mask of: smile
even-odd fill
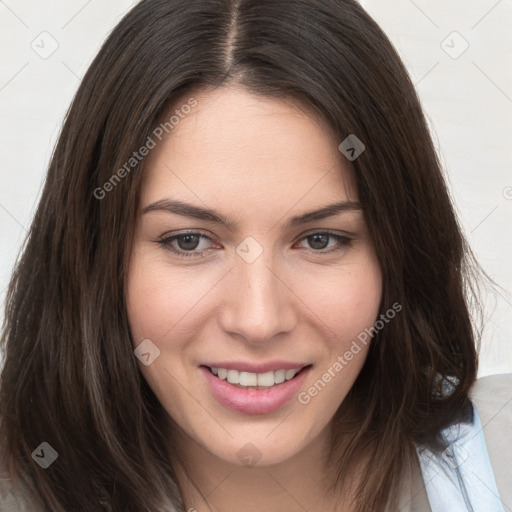
[[[220,404],[231,410],[247,414],[264,414],[272,412],[282,407],[294,396],[299,392],[312,367],[312,364],[301,367],[287,370],[281,369],[261,373],[240,371],[232,369],[213,367],[203,365],[199,367],[207,383],[209,391]]]
[[[212,374],[222,380],[226,380],[231,384],[237,387],[243,388],[264,389],[281,384],[294,378],[303,368],[289,369],[290,370],[282,369],[260,373],[249,372],[232,369],[209,367]]]

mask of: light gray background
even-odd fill
[[[484,268],[506,291],[486,295],[487,316],[482,349],[479,375],[512,372],[512,235],[512,61],[512,37],[512,0],[413,0],[367,0],[361,2],[393,41],[410,72],[426,111],[440,156],[447,173],[453,198],[467,237]],[[85,71],[108,34],[126,12],[138,2],[126,0],[105,1],[95,0],[0,0],[0,111],[2,122],[0,128],[0,300],[3,304],[8,279],[35,209],[44,176],[64,115]]]

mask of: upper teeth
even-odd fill
[[[232,384],[237,384],[243,386],[261,386],[270,387],[275,384],[279,384],[294,377],[302,368],[288,370],[282,369],[275,371],[271,371],[263,373],[241,372],[236,370],[212,367],[211,370],[213,374],[217,375],[220,379],[225,380]]]

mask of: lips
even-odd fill
[[[207,366],[211,368],[220,368],[236,370],[240,372],[261,373],[283,369],[287,370],[300,369],[311,364],[308,362],[295,362],[280,360],[275,360],[262,363],[256,363],[240,361],[231,361],[209,362],[203,363],[203,366]]]
[[[234,411],[247,414],[266,414],[274,411],[285,405],[291,398],[297,394],[309,374],[312,365],[292,363],[274,362],[263,365],[244,365],[236,363],[225,363],[218,363],[220,368],[242,371],[257,368],[261,371],[252,373],[265,373],[269,371],[283,369],[287,366],[300,370],[294,377],[279,384],[275,384],[270,387],[241,387],[221,379],[213,374],[209,365],[203,365],[199,367],[207,383],[209,390],[220,404]],[[262,367],[265,371],[261,372]]]

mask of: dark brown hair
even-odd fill
[[[144,159],[100,200],[95,193],[145,143],[172,102],[202,88],[238,84],[254,94],[297,101],[312,108],[328,122],[340,142],[353,133],[367,146],[365,152],[351,164],[383,274],[382,313],[397,302],[404,307],[398,316],[374,336],[365,365],[335,417],[336,430],[331,453],[339,477],[365,454],[373,462],[364,466],[354,511],[380,511],[396,492],[408,461],[414,460],[415,442],[442,449],[437,436],[443,427],[468,418],[468,392],[476,377],[478,329],[473,328],[469,310],[475,264],[459,228],[425,119],[411,80],[387,37],[355,0],[142,0],[113,30],[86,74],[71,105],[49,167],[45,187],[22,254],[16,266],[8,292],[2,342],[5,355],[0,394],[0,439],[8,473],[31,489],[34,498],[53,512],[100,510],[100,500],[108,501],[112,511],[163,511],[167,499],[183,510],[176,478],[164,448],[168,442],[161,428],[167,414],[141,375],[134,356],[126,310],[124,289]],[[30,454],[45,440],[59,453],[58,461],[42,471]],[[451,393],[442,393],[442,384],[449,376],[457,379]],[[349,443],[339,443],[339,435],[352,433]]]

